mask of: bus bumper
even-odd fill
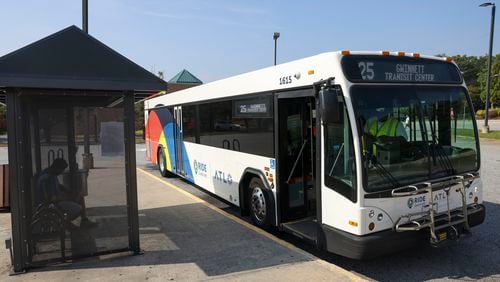
[[[417,246],[421,243],[429,242],[429,233],[428,229],[418,231],[398,232],[391,230],[382,231],[367,235],[361,236],[354,235],[322,224],[323,237],[324,239],[323,245],[326,250],[352,259],[369,259],[397,252]],[[468,215],[470,227],[481,224],[484,220],[485,216],[485,207],[481,204],[478,212]]]

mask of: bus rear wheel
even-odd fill
[[[167,169],[166,159],[165,154],[163,148],[159,148],[158,151],[158,159],[157,157],[158,164],[158,168],[162,176],[166,177],[170,175],[169,171]]]
[[[249,184],[249,197],[250,215],[253,223],[257,226],[264,229],[270,229],[272,225],[271,224],[271,214],[272,214],[270,210],[271,204],[268,194],[265,190],[264,186],[261,180],[255,177],[256,178],[252,178]]]

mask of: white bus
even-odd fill
[[[145,101],[146,139],[147,156],[159,169],[164,176],[175,174],[240,208],[243,215],[249,215],[254,223],[263,228],[277,228],[295,235],[331,252],[357,259],[370,258],[415,245],[424,239],[436,247],[471,233],[471,227],[484,222],[485,209],[482,203],[482,183],[479,176],[480,158],[478,137],[473,108],[461,73],[452,59],[400,52],[352,52],[346,50],[322,54],[236,76],[150,99]]]

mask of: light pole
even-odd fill
[[[494,3],[488,2],[480,5],[478,6],[481,7],[485,7],[492,6],[491,14],[490,33],[489,45],[488,66],[486,86],[486,92],[485,115],[485,122],[483,127],[482,130],[483,133],[488,133],[489,131],[488,121],[489,115],[489,103],[490,89],[491,71],[492,55],[493,39],[494,31],[495,11],[496,7]]]
[[[277,49],[277,39],[279,38],[280,34],[279,32],[274,32],[273,37],[275,45],[274,48],[274,65],[276,65]]]
[[[85,129],[84,140],[84,151],[82,155],[82,161],[84,169],[90,169],[94,168],[94,162],[93,155],[90,151],[90,119],[91,111],[89,107],[86,107],[84,110],[85,115],[84,124]],[[82,30],[88,34],[88,0],[82,0]]]
[[[86,33],[88,33],[88,0],[82,0],[82,30]]]

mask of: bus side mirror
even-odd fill
[[[339,102],[339,94],[337,90],[330,88],[324,88],[319,91],[320,115],[324,123],[336,123],[340,122],[340,115],[341,117]]]

